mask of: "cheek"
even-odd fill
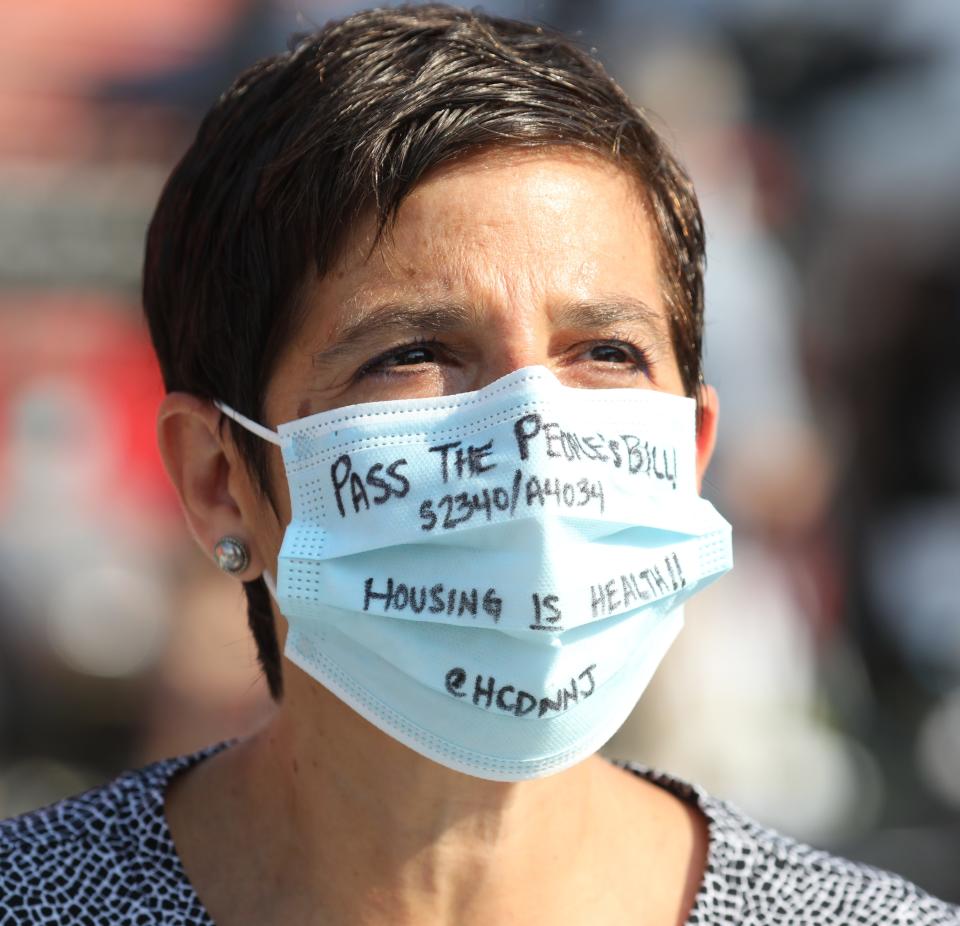
[[[671,307],[671,295],[667,282],[660,282],[661,301],[665,336],[659,356],[657,375],[657,387],[661,391],[681,396],[688,396],[681,369],[677,343],[675,337],[675,320],[677,311]]]
[[[657,386],[661,391],[684,397],[687,393],[684,386],[683,379],[676,356],[675,348],[670,344],[665,359],[658,372]]]
[[[289,488],[280,452],[277,450],[272,456],[269,472],[271,489],[273,500],[276,506],[276,512],[271,509],[271,515],[282,531],[290,521],[291,515],[291,506]]]
[[[291,519],[291,509],[289,492],[280,452],[271,453],[268,468],[270,494],[261,493],[257,510],[257,522],[255,527],[258,546],[268,568],[273,572],[276,567],[276,558],[279,552],[285,530]]]

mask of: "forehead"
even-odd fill
[[[594,297],[612,292],[629,293],[654,305],[660,303],[656,236],[642,189],[633,174],[597,156],[573,148],[503,149],[481,152],[434,170],[410,192],[379,242],[374,215],[364,216],[348,238],[333,269],[319,282],[326,306],[346,311],[371,299],[397,298],[414,290],[423,297],[457,297],[487,306],[506,302],[545,305],[552,301]]]

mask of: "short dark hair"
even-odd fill
[[[262,402],[278,356],[298,325],[299,293],[310,277],[326,273],[359,216],[373,209],[382,234],[405,197],[430,170],[463,154],[495,146],[570,146],[591,151],[632,173],[649,205],[659,239],[659,260],[675,353],[687,393],[694,396],[701,379],[704,244],[701,218],[692,184],[657,132],[594,58],[567,39],[543,27],[441,4],[364,11],[293,40],[289,51],[262,60],[240,76],[211,109],[164,188],[148,231],[143,278],[143,303],[167,389],[224,401],[251,418],[262,419]],[[279,699],[283,688],[276,630],[263,580],[245,583],[250,623],[271,694]],[[237,446],[269,499],[266,456],[262,442],[229,421]]]

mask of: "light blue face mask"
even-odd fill
[[[289,626],[285,655],[372,723],[419,753],[452,769],[492,780],[521,780],[560,771],[594,752],[621,726],[682,626],[682,602],[732,566],[729,526],[697,492],[694,400],[641,389],[588,390],[565,387],[544,367],[517,370],[475,393],[348,406],[284,424],[275,433],[221,405],[221,410],[255,433],[281,446],[293,508],[280,553],[276,597]]]

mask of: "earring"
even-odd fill
[[[235,575],[243,572],[248,566],[250,561],[249,552],[245,544],[237,538],[232,536],[225,536],[218,541],[214,548],[214,557],[219,568],[227,573]]]

